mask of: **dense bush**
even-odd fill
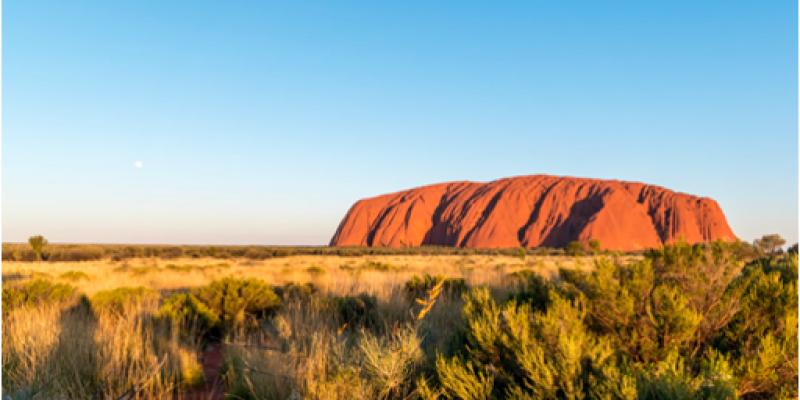
[[[227,277],[193,291],[193,295],[209,308],[218,318],[224,329],[228,331],[238,328],[250,328],[258,325],[258,319],[271,315],[280,305],[280,299],[269,285],[259,279],[239,279]]]
[[[50,281],[42,279],[36,279],[22,284],[6,286],[4,284],[2,295],[2,303],[4,312],[20,307],[35,306],[65,302],[76,298],[76,288],[70,285],[61,283],[54,283]]]
[[[187,336],[202,337],[209,334],[217,334],[220,327],[220,317],[194,295],[190,293],[179,293],[171,296],[164,301],[159,310],[159,316],[170,321],[171,326]]]
[[[378,308],[377,310],[378,302],[374,295],[362,294],[352,296],[341,296],[333,298],[333,304],[336,315],[338,318],[338,325],[344,329],[357,329],[362,327],[366,327],[370,328],[375,327],[379,319]]]
[[[255,279],[246,279],[224,278],[203,287],[196,288],[188,292],[176,293],[165,299],[157,314],[163,319],[170,321],[170,325],[185,336],[208,339],[219,339],[220,334],[231,334],[241,329],[248,330],[259,326],[260,322],[274,313],[281,304],[281,298],[295,301],[316,292],[315,288],[309,284],[305,285],[289,284],[274,290],[262,281]]]
[[[736,245],[689,246],[680,244],[649,253],[645,260],[622,264],[602,260],[590,274],[563,270],[560,279],[549,283],[532,277],[529,273],[520,273],[521,290],[504,303],[497,303],[486,288],[473,290],[464,298],[465,340],[460,351],[453,357],[436,360],[435,385],[426,383],[421,392],[453,398],[626,398],[655,399],[680,398],[797,398],[797,255],[783,255],[753,262],[742,268],[741,255]]]
[[[536,310],[541,310],[545,309],[549,302],[549,296],[550,284],[540,274],[528,269],[514,272],[508,275],[509,285],[511,289],[511,298],[518,303],[526,303]]]
[[[218,339],[220,334],[231,334],[241,329],[248,330],[259,326],[260,322],[274,313],[281,304],[281,298],[296,300],[305,295],[316,292],[312,285],[303,285],[289,284],[275,290],[262,281],[255,279],[224,278],[203,287],[196,288],[188,292],[176,293],[165,299],[157,314],[162,318],[169,321],[172,327],[186,336],[197,338]]]

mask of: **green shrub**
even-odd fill
[[[55,283],[42,279],[37,279],[23,284],[9,286],[3,288],[2,297],[3,308],[4,312],[22,307],[37,306],[67,302],[76,298],[76,288],[70,285],[62,283]]]
[[[374,296],[362,293],[354,296],[344,296],[336,297],[332,300],[337,317],[339,326],[349,329],[356,329],[362,327],[372,328],[376,327],[379,317],[377,306],[377,300]]]
[[[67,271],[58,276],[60,277],[59,278],[71,281],[89,280],[89,276],[85,273],[80,271]]]
[[[652,400],[669,399],[707,399],[724,400],[737,398],[731,369],[727,360],[718,353],[712,351],[702,362],[697,373],[693,373],[685,364],[685,360],[676,354],[672,354],[662,361],[648,367],[646,371],[640,375],[637,386],[638,399]]]
[[[315,276],[322,275],[326,273],[326,270],[322,267],[315,265],[309,266],[306,270],[309,274]]]
[[[556,292],[550,292],[550,305],[545,312],[535,311],[527,304],[520,305],[513,301],[498,306],[491,298],[486,289],[471,292],[467,297],[464,309],[468,329],[467,333],[466,360],[453,359],[447,368],[466,374],[473,370],[470,364],[481,366],[470,380],[476,382],[486,381],[479,370],[495,370],[493,396],[498,397],[525,398],[631,398],[635,388],[633,380],[620,371],[610,343],[587,329],[583,322],[586,316],[586,310],[582,299],[568,300]]]
[[[309,282],[309,283],[300,284],[296,283],[290,283],[274,288],[275,293],[281,298],[284,303],[295,302],[304,302],[308,301],[319,292],[318,288],[313,284]]]
[[[152,304],[158,301],[159,295],[155,290],[142,287],[121,287],[115,289],[97,292],[90,299],[93,310],[100,312],[109,312],[121,314],[132,307],[139,305]]]
[[[178,264],[169,263],[164,266],[165,269],[178,272],[185,273],[191,272],[193,270],[197,268],[198,269],[202,269],[190,264],[182,264],[178,265]]]
[[[460,297],[468,288],[466,282],[463,278],[448,278],[438,275],[434,276],[427,274],[420,276],[415,276],[405,283],[404,287],[404,291],[408,299],[412,301],[420,298],[424,298],[433,287],[443,281],[441,294],[451,297]]]
[[[30,278],[35,280],[38,279],[50,280],[53,277],[50,273],[38,271],[34,271],[30,273]]]
[[[528,270],[510,274],[512,290],[508,300],[499,304],[486,288],[471,290],[464,298],[463,344],[450,357],[440,356],[435,363],[433,380],[418,379],[419,394],[428,399],[440,394],[447,398],[510,398],[725,399],[796,398],[798,372],[797,255],[772,252],[769,257],[748,262],[747,249],[740,244],[715,243],[691,246],[681,243],[646,253],[645,259],[622,263],[600,258],[591,272],[561,270],[559,279],[548,282]]]
[[[553,286],[543,277],[539,274],[531,270],[526,269],[514,272],[508,275],[509,280],[512,288],[511,296],[516,302],[529,304],[534,310],[544,310],[547,306],[549,302],[549,292]]]
[[[259,279],[238,279],[229,277],[215,281],[208,285],[194,290],[193,294],[209,308],[219,319],[224,329],[228,332],[236,328],[249,328],[257,326],[259,318],[263,318],[272,315],[280,305],[281,301],[269,285]]]
[[[142,267],[138,267],[128,268],[128,271],[131,275],[136,276],[140,276],[147,275],[147,274],[159,272],[159,268],[155,266],[140,266]]]
[[[565,249],[566,254],[573,256],[579,255],[583,255],[585,252],[585,247],[583,243],[578,241],[573,241],[568,243]]]
[[[218,333],[217,330],[220,324],[220,318],[210,308],[191,293],[180,293],[171,296],[165,300],[159,309],[159,316],[170,321],[172,326],[182,332],[188,332],[189,336],[201,337],[210,334]]]
[[[390,264],[381,262],[371,261],[367,261],[358,267],[363,270],[386,271],[390,271],[396,269],[396,267]]]
[[[447,399],[480,400],[484,400],[491,399],[494,386],[494,376],[487,371],[482,370],[480,366],[476,368],[472,362],[455,358],[447,360],[438,355],[436,362],[436,369],[443,393]]]

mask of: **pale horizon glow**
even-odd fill
[[[487,181],[515,175],[544,174],[638,181],[717,200],[736,235],[747,242],[771,232],[797,243],[797,6],[795,2],[659,2],[601,3],[523,2],[470,4],[459,2],[348,3],[264,2],[123,2],[8,1],[3,10],[2,241],[22,242],[39,233],[52,242],[107,243],[326,245],[346,212],[355,200],[427,184],[460,180]]]

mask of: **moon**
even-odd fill
[[[135,168],[139,169],[143,168],[144,164],[143,161],[139,160],[135,160],[133,164]]]

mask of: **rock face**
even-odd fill
[[[330,244],[334,246],[370,246],[403,247],[426,245],[438,245],[475,248],[562,247],[572,241],[587,242],[592,239],[598,240],[602,248],[616,250],[637,250],[657,247],[682,239],[689,243],[718,240],[731,241],[736,239],[719,205],[713,199],[694,196],[643,183],[537,175],[501,179],[486,183],[462,181],[431,185],[360,200],[352,206],[340,224]]]

